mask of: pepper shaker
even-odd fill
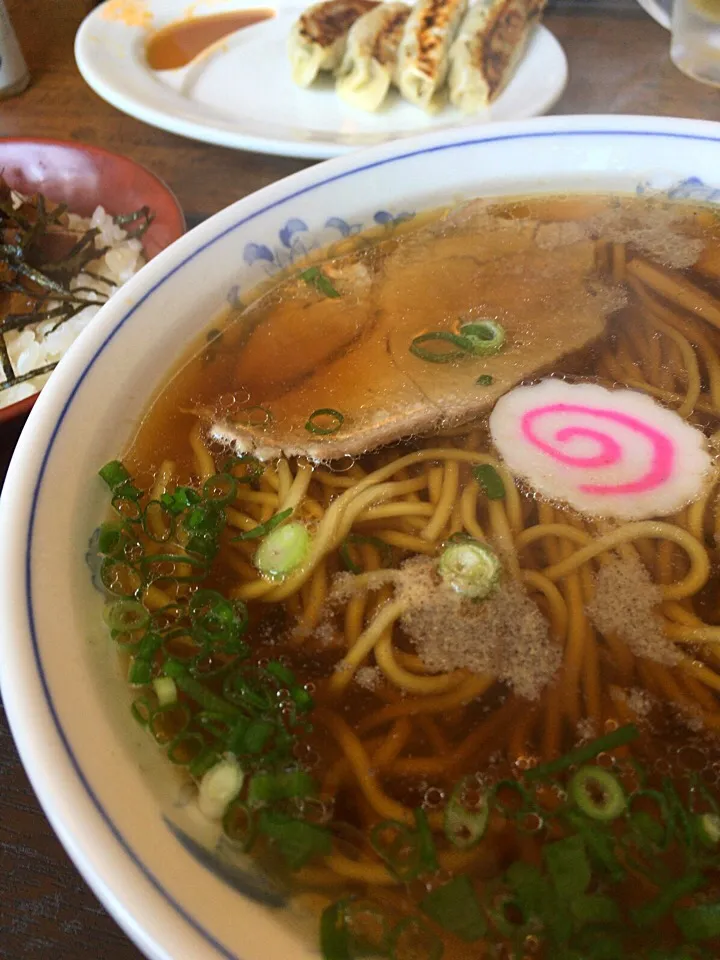
[[[22,92],[29,85],[30,77],[28,69],[5,5],[4,0],[0,0],[0,100],[11,97]]]

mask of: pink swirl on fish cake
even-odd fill
[[[623,448],[616,438],[610,434],[579,425],[562,427],[554,435],[553,439],[560,445],[581,437],[596,441],[600,450],[593,456],[579,456],[566,453],[540,438],[534,430],[535,421],[540,417],[556,414],[579,414],[612,422],[637,434],[650,443],[652,448],[651,464],[645,474],[636,480],[616,485],[598,484],[581,484],[579,489],[592,494],[603,495],[645,493],[662,485],[670,479],[675,461],[675,447],[669,436],[635,417],[613,409],[600,409],[587,406],[560,402],[539,407],[527,411],[521,418],[521,430],[524,438],[553,459],[569,467],[586,468],[615,466],[623,461]]]

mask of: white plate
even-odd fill
[[[75,54],[81,74],[94,91],[117,108],[149,124],[190,138],[239,149],[307,158],[326,158],[429,130],[498,121],[524,119],[547,112],[563,93],[567,80],[567,59],[557,39],[543,26],[536,27],[524,57],[507,87],[487,111],[469,118],[450,107],[432,117],[393,94],[386,107],[376,114],[368,114],[345,105],[335,94],[329,79],[305,91],[292,83],[286,49],[287,35],[301,9],[294,0],[278,0],[275,18],[237,32],[177,78],[174,71],[153,72],[144,61],[144,44],[150,32],[184,16],[188,8],[172,0],[110,0],[87,16],[76,37]],[[190,7],[194,16],[259,6],[245,0],[205,0]]]

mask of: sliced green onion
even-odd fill
[[[214,766],[215,766],[219,759],[218,753],[213,747],[206,747],[192,759],[188,766],[188,771],[194,779],[200,780],[205,773]]]
[[[175,765],[184,766],[189,766],[195,758],[202,754],[205,748],[205,742],[200,734],[184,732],[175,737],[168,745],[166,755],[169,761]]]
[[[499,353],[505,344],[506,334],[504,327],[495,321],[486,320],[482,321],[463,324],[460,328],[461,336],[471,341],[471,349],[474,354],[480,356],[489,356]]]
[[[115,495],[111,500],[111,506],[122,519],[124,521],[131,524],[141,521],[142,517],[142,509],[137,499],[119,495]]]
[[[131,713],[134,718],[141,726],[146,727],[148,724],[154,708],[154,706],[148,698],[143,696],[135,699],[131,706]]]
[[[257,825],[254,812],[250,810],[247,804],[236,798],[228,807],[223,817],[222,823],[224,834],[232,843],[239,845],[244,852],[248,852],[252,847],[257,836]]]
[[[247,454],[234,455],[228,457],[222,467],[222,472],[231,474],[236,481],[240,483],[252,483],[264,474],[264,468],[262,464],[253,454]],[[242,466],[246,472],[244,475],[239,477],[233,472],[238,466]]]
[[[242,601],[232,601],[225,598],[219,592],[211,590],[197,590],[190,602],[191,631],[193,638],[202,644],[219,645],[230,653],[238,649],[237,642],[247,629],[249,619],[247,608]]]
[[[108,591],[118,596],[134,597],[142,586],[142,580],[137,570],[129,564],[121,560],[117,560],[107,556],[103,561],[100,568],[100,577],[101,581]]]
[[[149,684],[152,678],[153,672],[153,665],[149,660],[138,657],[134,657],[130,665],[128,672],[128,684],[135,686],[140,686]]]
[[[105,464],[98,472],[99,476],[105,481],[111,491],[114,491],[120,486],[130,480],[130,474],[123,464],[116,459]]]
[[[385,913],[377,906],[369,900],[361,899],[351,899],[346,902],[345,913],[345,920],[350,940],[351,953],[353,957],[364,956],[386,956],[388,944],[388,922]]]
[[[416,878],[421,874],[423,868],[421,843],[418,834],[407,825],[399,821],[387,820],[375,825],[370,834],[370,842],[372,847],[385,863],[390,871],[401,881],[407,882]]]
[[[337,433],[343,425],[345,418],[341,412],[331,408],[320,408],[311,413],[305,424],[305,429],[309,432],[318,435],[331,435]],[[329,425],[323,427],[322,422],[329,418],[331,422]],[[320,419],[321,423],[317,422]]]
[[[554,887],[558,895],[563,901],[584,893],[590,884],[592,877],[592,873],[584,842],[580,835],[572,835],[546,845],[543,849],[543,858]]]
[[[176,701],[159,706],[153,711],[149,724],[150,731],[158,743],[163,745],[168,743],[187,730],[191,719],[190,713],[186,705]]]
[[[149,660],[153,659],[158,650],[160,649],[163,643],[163,639],[161,635],[153,631],[148,630],[143,636],[135,649],[136,656]]]
[[[491,548],[478,540],[469,539],[447,545],[441,555],[438,565],[438,572],[445,583],[462,596],[474,600],[484,599],[490,595],[499,581],[502,568],[500,560]]]
[[[203,486],[203,494],[208,501],[215,504],[224,505],[230,503],[235,499],[237,491],[237,482],[234,477],[227,473],[219,473],[212,476],[206,480]]]
[[[267,663],[264,670],[271,676],[289,689],[293,687],[297,684],[297,680],[291,669],[278,660],[274,660]]]
[[[520,908],[525,916],[542,915],[545,911],[550,890],[547,878],[535,865],[522,861],[517,861],[508,868],[506,875],[506,880]]]
[[[148,625],[150,618],[149,611],[137,600],[121,600],[105,606],[103,613],[104,620],[113,633],[125,633],[137,631],[143,629]]]
[[[631,809],[629,820],[632,834],[639,843],[645,847],[648,843],[657,847],[666,847],[670,842],[672,835],[672,817],[667,799],[663,793],[649,789],[635,790],[631,797]],[[642,810],[633,809],[639,804],[644,802],[651,804],[653,809],[652,813]]]
[[[674,910],[674,919],[685,939],[696,942],[715,938],[720,936],[720,902],[705,903],[685,908]]]
[[[106,555],[118,555],[126,537],[124,526],[106,522],[101,524],[98,534],[97,548],[99,553]]]
[[[293,818],[279,811],[263,810],[260,815],[259,824],[260,832],[269,838],[292,871],[300,869],[310,860],[318,856],[328,855],[332,848],[332,839],[328,829]]]
[[[455,362],[466,357],[473,352],[473,343],[470,338],[454,334],[448,331],[435,331],[420,335],[413,339],[409,349],[413,355],[424,361],[434,363],[448,363]],[[457,349],[451,350],[429,350],[422,346],[426,343],[449,343]]]
[[[200,496],[192,487],[176,487],[173,493],[165,493],[160,496],[160,503],[174,515],[178,515],[189,509],[196,504],[200,502]]]
[[[472,778],[465,778],[455,788],[445,809],[444,828],[446,836],[454,846],[463,849],[468,849],[477,845],[486,832],[489,816],[489,806],[486,795]]]
[[[217,695],[191,676],[184,665],[173,660],[168,660],[163,664],[163,669],[166,676],[171,676],[176,682],[177,686],[201,707],[206,710],[217,713],[222,716],[234,719],[239,715],[236,708]]]
[[[389,954],[390,960],[441,960],[444,952],[444,946],[439,937],[417,918],[409,917],[396,925],[389,935]]]
[[[329,905],[322,914],[320,928],[320,937],[323,960],[350,960],[362,956],[386,956],[388,941],[387,919],[384,913],[370,901],[347,899]]]
[[[169,677],[159,677],[153,680],[153,688],[157,697],[159,706],[163,707],[177,703],[177,688],[174,680]]]
[[[508,939],[513,940],[520,936],[525,936],[530,930],[526,913],[519,901],[511,895],[505,894],[495,900],[488,910],[488,915],[491,922],[500,935]],[[507,915],[510,908],[520,915],[521,919],[516,921]]]
[[[320,946],[323,960],[353,960],[350,950],[350,938],[345,919],[345,913],[346,901],[339,901],[326,907],[322,914],[320,924]]]
[[[695,834],[691,820],[679,796],[671,778],[664,776],[662,780],[663,792],[667,800],[670,813],[669,820],[671,830],[676,830],[682,837],[686,845],[690,847],[694,846]]]
[[[255,720],[247,728],[243,736],[242,745],[242,752],[251,755],[258,755],[262,752],[274,733],[276,729],[275,725],[269,721],[265,720]]]
[[[617,819],[626,810],[627,802],[623,788],[619,780],[607,770],[594,766],[584,766],[574,774],[569,784],[568,793],[580,811],[592,819],[606,821]]]
[[[609,897],[597,894],[580,894],[571,900],[570,907],[576,921],[581,925],[590,924],[599,924],[608,925],[621,922],[621,915],[617,903]]]
[[[292,515],[293,509],[289,508],[273,516],[266,521],[240,534],[239,536],[232,538],[235,541],[249,540],[264,537],[285,520]]]
[[[504,499],[506,494],[504,482],[496,469],[491,464],[482,464],[473,467],[472,472],[473,477],[485,494],[489,500],[499,500]]]
[[[656,924],[670,911],[677,900],[694,893],[703,886],[705,881],[702,873],[690,872],[663,888],[656,898],[630,911],[630,915],[637,926],[644,927],[650,927]]]
[[[476,385],[487,386],[492,385],[494,381],[493,376],[487,374],[483,374],[478,377],[476,381]]]
[[[703,845],[712,850],[716,849],[720,841],[720,816],[715,813],[706,813],[697,817],[697,824],[699,836]]]
[[[265,538],[254,555],[253,562],[262,576],[272,580],[281,580],[303,563],[309,553],[311,538],[306,526],[301,522],[295,521],[276,528]]]
[[[419,844],[419,860],[421,872],[424,874],[435,872],[439,869],[438,859],[432,834],[425,811],[417,807],[414,811],[414,815]]]
[[[339,298],[341,295],[324,273],[316,265],[301,272],[299,276],[305,283],[316,288],[320,293],[329,298]]]
[[[256,807],[286,799],[302,798],[317,794],[317,785],[314,779],[307,773],[301,769],[287,773],[258,773],[252,779],[248,790],[247,801],[250,807]]]
[[[311,694],[302,687],[297,686],[291,690],[291,695],[294,703],[297,709],[302,712],[310,712],[314,707],[314,700]]]
[[[585,763],[600,754],[628,744],[640,736],[638,728],[633,724],[628,724],[590,742],[556,759],[530,769],[524,775],[524,779],[529,782],[546,778],[571,767]]]
[[[224,758],[203,775],[198,792],[198,806],[202,814],[211,820],[221,820],[225,814],[229,806],[237,797],[240,793],[244,782],[244,772],[236,760],[229,758]]]
[[[420,905],[422,911],[440,926],[467,942],[473,942],[483,938],[487,930],[487,923],[475,890],[468,876],[464,874],[455,877],[444,885],[434,890],[423,899]]]

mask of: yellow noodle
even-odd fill
[[[635,283],[633,288],[648,312],[655,315],[681,332],[692,342],[696,344],[701,355],[707,372],[710,384],[710,394],[712,403],[716,408],[720,407],[720,361],[717,352],[710,339],[698,323],[694,320],[677,313],[648,294],[647,290],[641,284]]]
[[[335,695],[345,689],[351,681],[355,672],[380,640],[386,630],[392,627],[395,621],[401,617],[407,608],[406,602],[396,601],[385,605],[367,628],[358,638],[353,647],[349,649],[341,661],[337,664],[335,672],[329,683],[329,688]]]
[[[690,534],[674,525],[663,521],[640,521],[626,524],[608,533],[573,553],[570,557],[548,567],[542,572],[553,581],[563,578],[583,564],[603,553],[615,549],[619,544],[641,538],[672,540],[686,552],[691,563],[690,571],[683,579],[662,587],[663,596],[669,599],[677,599],[694,594],[706,584],[709,574],[709,559],[703,546]]]
[[[455,690],[446,694],[416,698],[405,698],[402,702],[390,704],[363,719],[358,725],[358,732],[362,735],[402,715],[412,716],[420,713],[443,714],[459,706],[463,706],[473,699],[482,695],[494,684],[494,678],[480,675],[472,675]]]
[[[695,352],[686,338],[670,325],[651,314],[653,324],[667,337],[675,343],[682,357],[684,372],[687,379],[686,396],[684,400],[677,409],[679,415],[687,418],[693,411],[701,393],[701,384],[700,373]]]
[[[392,730],[382,742],[378,749],[372,755],[372,761],[373,765],[380,766],[386,765],[392,762],[403,750],[412,732],[412,725],[407,717],[399,717]]]
[[[293,481],[292,473],[287,460],[282,458],[277,461],[276,468],[278,484],[278,498],[281,503],[284,502],[288,495]]]
[[[381,818],[393,819],[410,824],[414,824],[414,818],[411,810],[387,796],[381,788],[371,770],[371,764],[360,739],[336,713],[324,707],[317,707],[314,712],[313,719],[327,728],[344,751],[360,787],[368,801]]]
[[[254,504],[269,505],[275,509],[278,502],[277,494],[268,492],[255,491],[247,488],[245,485],[239,485],[236,496],[236,500]]]
[[[500,554],[505,561],[514,578],[520,578],[520,568],[511,530],[505,508],[504,501],[490,500],[488,506],[492,536]]]
[[[278,492],[278,498],[279,504],[276,512],[282,512],[288,509],[295,511],[305,495],[311,482],[313,471],[313,467],[309,464],[300,462],[297,466],[297,472],[287,492],[284,492],[281,488]],[[280,461],[281,465],[287,461]]]
[[[425,676],[420,676],[404,669],[395,659],[392,643],[392,629],[388,629],[383,634],[374,649],[376,662],[387,678],[398,688],[411,693],[424,695],[429,694],[440,693],[458,686],[467,676],[467,671],[457,671],[450,673]]]
[[[442,467],[432,467],[428,472],[428,490],[430,502],[435,506],[439,502],[442,490],[443,472]]]
[[[420,534],[423,539],[433,542],[437,540],[449,521],[457,495],[459,474],[459,465],[455,460],[450,460],[445,463],[443,479],[440,495],[435,506],[435,511],[432,517]]]
[[[374,535],[387,544],[411,552],[432,555],[437,551],[435,545],[414,536],[397,531],[386,529],[374,530]]]
[[[354,523],[360,523],[381,520],[398,517],[415,516],[432,516],[436,511],[432,504],[419,501],[402,501],[371,507],[356,516]],[[421,527],[425,528],[426,524],[423,522]]]
[[[323,605],[327,595],[327,570],[326,565],[323,561],[317,567],[309,583],[310,587],[304,608],[298,624],[299,636],[304,632],[313,630],[319,624],[323,611]]]
[[[477,508],[478,488],[477,483],[468,483],[464,490],[460,500],[461,516],[463,525],[469,534],[479,540],[485,540],[485,535],[483,530],[477,519]]]
[[[522,582],[533,590],[540,592],[544,595],[548,602],[552,629],[553,633],[558,640],[564,641],[567,631],[569,615],[566,603],[561,593],[555,585],[542,574],[537,571],[522,570],[520,575]]]
[[[168,460],[164,460],[161,465],[159,470],[156,475],[149,496],[150,500],[159,500],[162,495],[167,492],[170,482],[175,471],[175,462]]]
[[[658,294],[720,329],[720,307],[716,299],[683,276],[663,269],[638,258],[634,258],[627,265],[628,273],[639,280]]]

